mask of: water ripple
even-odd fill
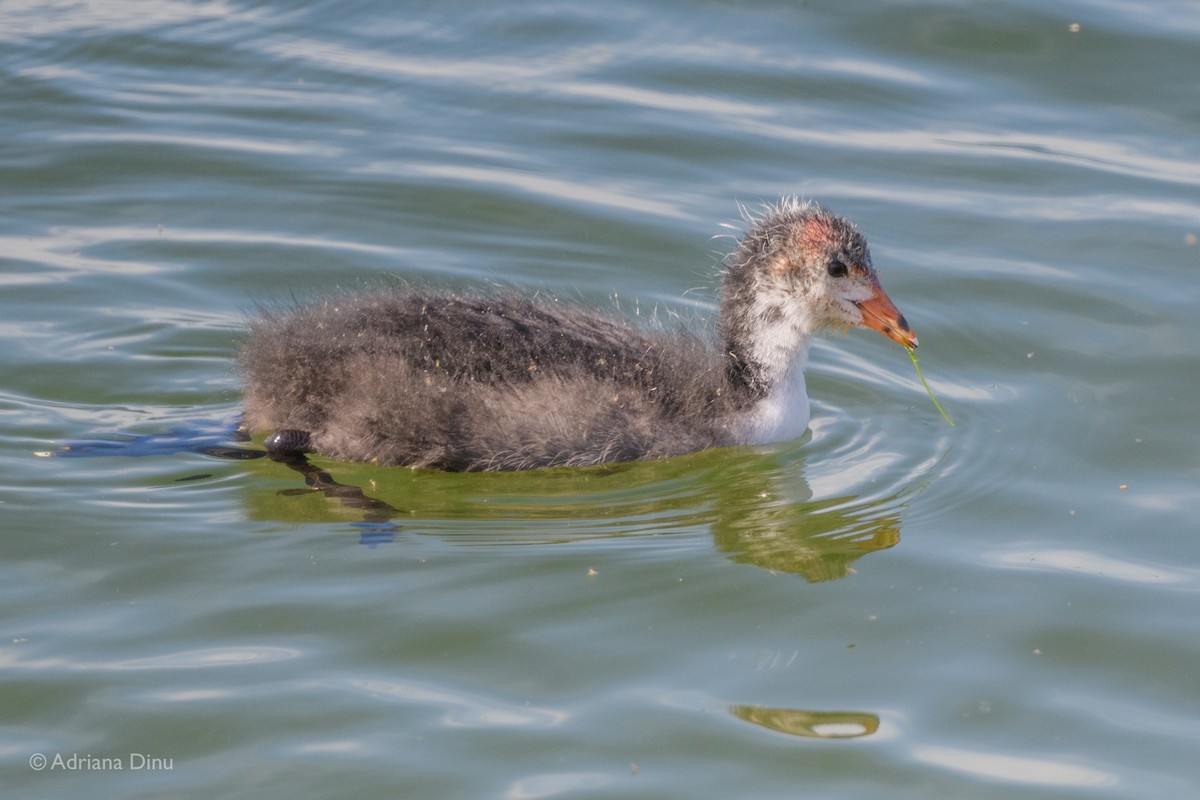
[[[981,778],[1017,784],[1053,787],[1106,787],[1118,784],[1118,776],[1114,773],[1061,760],[1013,756],[943,746],[920,746],[913,749],[913,755],[918,761]]]
[[[443,723],[451,727],[471,728],[554,727],[564,724],[570,716],[566,711],[500,702],[479,695],[452,690],[446,686],[390,679],[347,679],[339,683],[352,689],[404,705],[414,704],[431,705],[442,708],[445,712]]]
[[[1174,584],[1197,581],[1197,576],[1192,573],[1159,566],[1153,566],[1115,559],[1084,551],[1063,549],[1044,549],[1040,550],[1018,550],[994,552],[984,556],[987,561],[1002,566],[1034,571],[1058,571],[1083,574],[1124,582],[1143,584]]]
[[[143,30],[160,26],[180,26],[206,20],[218,20],[248,24],[259,20],[262,13],[219,0],[202,0],[195,2],[180,0],[162,0],[138,5],[135,10],[128,5],[100,0],[7,0],[0,8],[0,41],[16,41],[32,37],[70,34],[75,31],[85,31],[94,36],[101,32],[112,33]]]

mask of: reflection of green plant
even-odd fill
[[[740,719],[780,733],[797,736],[828,739],[855,738],[870,735],[876,732],[879,726],[879,716],[865,712],[839,711],[822,712],[749,705],[735,705],[730,707],[730,712]]]

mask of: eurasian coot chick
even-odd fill
[[[397,288],[338,296],[282,313],[267,312],[254,322],[239,357],[246,385],[245,418],[251,429],[272,431],[266,446],[276,453],[313,451],[337,459],[450,470],[509,470],[660,458],[715,446],[777,442],[801,435],[809,423],[809,407],[803,372],[812,336],[829,328],[868,327],[910,348],[918,338],[881,288],[865,240],[854,224],[815,205],[788,198],[754,219],[725,266],[715,346],[689,331],[651,328],[543,295],[526,296],[511,290],[482,294]]]

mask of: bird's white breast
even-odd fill
[[[803,360],[794,364],[764,398],[742,416],[737,425],[739,441],[744,444],[766,444],[791,440],[803,435],[810,420],[810,405],[803,372]]]

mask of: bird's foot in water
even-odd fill
[[[255,459],[265,455],[262,451],[228,445],[232,441],[242,442],[250,440],[241,427],[231,420],[197,419],[174,426],[164,433],[123,433],[104,434],[88,439],[69,440],[53,450],[39,451],[34,454],[43,457],[57,457],[120,456],[133,457],[165,455],[186,452],[195,452],[226,459]]]

